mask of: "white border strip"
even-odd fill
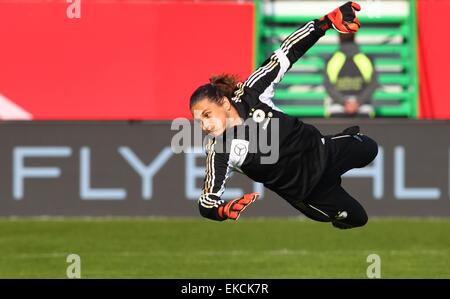
[[[0,94],[0,120],[32,120],[32,114],[31,114],[4,96],[4,95]]]

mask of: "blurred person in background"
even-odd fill
[[[368,56],[361,52],[359,47],[355,41],[355,33],[339,33],[340,48],[326,63],[324,83],[328,96],[325,100],[325,112],[327,117],[358,117],[373,118],[375,114],[372,99],[373,94],[378,86],[377,77],[373,62]]]
[[[360,133],[357,126],[350,127],[338,134],[323,136],[317,128],[284,113],[274,105],[272,101],[275,86],[296,61],[323,36],[331,28],[348,33],[358,31],[360,24],[354,12],[361,9],[357,3],[348,2],[318,20],[310,21],[287,37],[276,51],[243,83],[239,82],[235,76],[225,75],[216,76],[210,79],[210,83],[198,87],[193,93],[190,99],[190,109],[195,121],[201,122],[201,129],[211,137],[207,145],[206,171],[202,193],[198,201],[199,210],[202,216],[216,221],[237,220],[243,211],[257,199],[259,194],[253,192],[225,203],[221,197],[225,190],[225,184],[232,171],[238,171],[275,192],[298,210],[313,220],[324,222],[331,222],[333,226],[341,229],[358,227],[366,224],[368,218],[364,208],[341,185],[341,175],[351,169],[364,167],[373,161],[378,151],[377,143],[367,136]],[[259,140],[264,137],[271,138],[271,145],[277,138],[276,147],[270,148],[270,152],[262,151]],[[265,159],[277,150],[277,159],[268,163]]]

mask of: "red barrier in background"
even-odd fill
[[[448,30],[445,25],[440,25],[434,20],[447,20],[450,7],[450,1],[433,1],[417,0],[418,7],[419,59],[420,104],[420,118],[445,119],[450,119],[450,98],[449,79],[450,61],[449,57],[450,49],[450,44],[447,39],[448,34]]]
[[[1,39],[0,58],[0,107],[5,115],[9,106],[1,104],[13,102],[30,114],[32,119],[40,120],[67,119],[73,120],[96,119],[171,119],[182,116],[189,117],[188,100],[191,93],[198,86],[207,82],[210,75],[225,72],[236,73],[244,79],[252,70],[253,52],[254,8],[252,3],[202,2],[129,2],[81,1],[81,19],[69,19],[65,13],[70,3],[63,2],[0,3],[0,35]]]

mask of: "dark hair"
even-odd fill
[[[205,98],[212,102],[219,104],[223,104],[223,97],[227,97],[230,101],[233,96],[234,91],[236,90],[239,79],[237,75],[225,74],[220,74],[222,75],[213,76],[209,79],[210,83],[201,86],[196,89],[191,96],[190,101],[190,109],[194,105],[199,101]]]

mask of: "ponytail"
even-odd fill
[[[212,76],[210,79],[210,84],[211,84],[217,87],[221,95],[225,96],[230,99],[231,99],[239,81],[239,79],[237,75],[225,74],[220,74],[222,75]]]
[[[237,75],[225,74],[220,74],[222,75],[213,76],[209,79],[210,83],[201,86],[195,90],[190,99],[190,109],[194,105],[199,101],[206,98],[210,101],[220,105],[223,103],[223,97],[227,97],[230,101],[233,96],[234,91],[236,90],[239,79]]]

